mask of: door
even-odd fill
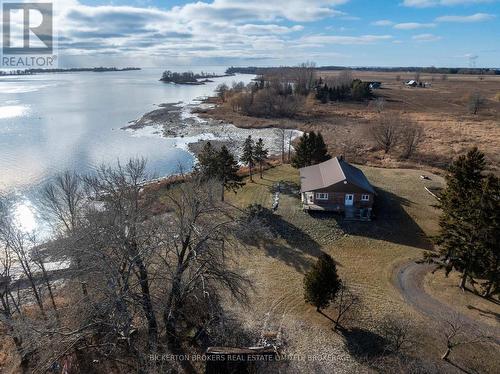
[[[353,201],[354,195],[352,194],[346,194],[345,197],[345,206],[351,206],[353,205]]]

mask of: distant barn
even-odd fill
[[[367,220],[371,219],[373,204],[376,193],[374,189],[362,171],[346,162],[342,157],[336,157],[319,164],[302,168],[300,169],[301,189],[301,198],[303,209],[311,211],[326,211],[343,212],[346,218],[354,219]]]

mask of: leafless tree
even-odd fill
[[[218,98],[223,102],[227,101],[226,100],[226,96],[229,89],[228,85],[226,83],[222,83],[217,86],[216,91]]]
[[[38,202],[39,212],[46,222],[51,224],[59,236],[71,236],[73,232],[77,229],[82,220],[85,195],[84,184],[81,176],[74,172],[67,171],[63,173],[55,176],[52,181],[45,185],[40,192]],[[84,271],[78,251],[73,251],[70,255],[70,261],[72,261],[76,272],[82,275]],[[86,282],[82,279],[81,287],[83,295],[86,295]]]
[[[371,127],[370,132],[373,139],[379,147],[383,149],[386,154],[390,152],[398,143],[400,139],[401,118],[398,116],[388,114],[380,116],[379,121]]]
[[[414,122],[409,121],[404,123],[400,130],[400,141],[402,149],[401,158],[407,159],[415,152],[419,145],[422,141],[424,136],[424,132],[422,127]]]
[[[421,75],[420,71],[416,71],[415,70],[414,79],[418,84],[420,81]]]
[[[339,289],[335,299],[332,305],[336,313],[336,317],[334,317],[334,330],[336,330],[340,327],[345,327],[344,324],[350,320],[354,319],[356,311],[358,311],[361,306],[361,302],[358,296],[353,293],[348,287],[347,283],[343,281]]]
[[[185,338],[188,331],[196,330],[198,335],[222,338],[218,332],[223,327],[225,315],[221,300],[231,294],[236,301],[245,301],[250,282],[236,271],[232,260],[236,244],[235,236],[243,225],[227,206],[219,202],[219,185],[217,181],[198,180],[196,176],[186,177],[186,182],[171,188],[165,194],[166,213],[154,217],[152,208],[157,196],[149,191],[146,181],[150,179],[144,160],[137,159],[115,166],[101,166],[91,175],[80,178],[78,213],[68,214],[68,207],[61,197],[74,194],[61,192],[54,186],[45,189],[49,199],[40,204],[42,215],[54,221],[54,234],[49,242],[39,245],[31,236],[22,236],[12,229],[9,220],[0,214],[0,250],[5,251],[0,258],[0,318],[10,329],[8,333],[14,340],[22,357],[27,358],[26,352],[36,352],[38,373],[46,372],[54,362],[83,367],[84,363],[76,363],[80,351],[88,358],[99,357],[118,366],[144,374],[149,366],[146,353],[158,350],[176,351],[184,344],[191,344]],[[73,260],[64,272],[72,274],[60,291],[64,293],[64,315],[54,320],[52,310],[63,311],[52,291],[51,275],[44,262],[48,252],[55,261],[72,260],[77,252],[82,266],[77,272]],[[28,318],[24,311],[23,294],[27,294],[39,307],[39,319]],[[26,274],[22,290],[16,289],[20,282],[13,282],[11,276],[13,263],[20,263]],[[86,280],[87,290],[85,295],[70,292],[73,281]],[[42,287],[49,289],[50,300]]]
[[[448,360],[449,356],[455,348],[459,346],[475,344],[490,341],[491,339],[487,334],[469,325],[460,315],[453,313],[452,315],[446,316],[443,320],[442,331],[446,344],[446,350],[440,359]]]
[[[280,135],[281,151],[281,163],[284,164],[285,162],[285,154],[286,136],[286,132],[287,130],[283,128],[279,128],[277,129]]]
[[[146,172],[146,161],[142,159],[133,159],[123,166],[119,162],[116,168],[101,166],[94,175],[85,178],[87,186],[95,198],[101,201],[104,205],[102,214],[97,214],[102,227],[107,230],[106,236],[112,237],[112,242],[107,245],[114,249],[123,263],[120,272],[126,272],[135,276],[137,284],[140,290],[139,295],[140,304],[143,310],[148,326],[148,344],[152,350],[157,346],[158,332],[158,323],[154,312],[151,291],[150,277],[147,262],[152,253],[154,246],[151,229],[146,220],[150,213],[151,199],[142,194],[143,184],[152,177]],[[101,238],[105,245],[106,237]]]
[[[385,339],[386,349],[393,353],[400,353],[402,350],[410,347],[414,341],[414,338],[412,334],[412,327],[409,318],[403,318],[390,315],[386,315],[382,320],[378,328],[380,335]]]
[[[478,92],[474,92],[469,96],[468,101],[468,108],[470,113],[475,115],[478,114],[479,110],[484,106],[485,102],[485,100],[483,96]]]
[[[295,81],[295,92],[300,95],[307,96],[314,87],[316,80],[316,67],[315,63],[311,62],[306,62],[301,64],[296,68],[294,69]]]
[[[353,75],[351,70],[342,70],[334,79],[333,77],[333,81],[331,85],[334,87],[351,86],[353,79]]]
[[[446,74],[442,74],[441,76],[441,80],[444,81],[448,80],[448,75]]]
[[[379,97],[373,101],[374,105],[374,106],[376,110],[379,114],[383,111],[386,103],[385,99],[383,97]]]
[[[168,345],[171,350],[177,351],[179,347],[179,341],[177,331],[181,321],[186,319],[185,309],[194,298],[207,301],[217,299],[221,288],[229,291],[232,296],[241,301],[246,298],[246,289],[250,284],[245,278],[230,269],[229,264],[228,252],[231,248],[230,234],[235,224],[235,218],[227,214],[217,200],[218,192],[216,184],[204,184],[196,179],[181,186],[174,192],[168,193],[166,197],[170,203],[173,209],[168,231],[168,237],[162,257],[164,266],[167,270],[170,285],[166,291],[166,301],[163,311],[163,320],[165,325]]]

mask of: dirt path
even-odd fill
[[[500,327],[494,327],[488,324],[476,320],[458,312],[446,304],[442,303],[425,292],[423,284],[424,278],[427,273],[432,270],[433,265],[425,264],[418,264],[413,261],[404,264],[398,268],[395,280],[395,286],[401,293],[408,304],[418,311],[437,321],[442,321],[445,316],[449,316],[458,313],[459,317],[466,323],[472,327],[486,332],[492,335],[497,344],[500,344]]]

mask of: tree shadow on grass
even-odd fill
[[[376,188],[377,194],[373,211],[374,216],[371,222],[348,221],[339,217],[339,223],[344,230],[351,235],[364,236],[375,239],[388,241],[397,244],[409,246],[427,250],[432,250],[433,246],[431,241],[420,227],[410,215],[405,211],[404,207],[410,205],[411,201],[407,199],[380,188]]]
[[[248,245],[259,246],[264,249],[269,256],[276,258],[301,272],[305,272],[311,265],[311,257],[317,257],[322,253],[321,246],[306,232],[268,209],[261,206],[257,206],[256,210],[251,213],[247,213],[247,224],[243,232],[239,235],[239,239]]]
[[[486,317],[494,319],[497,323],[500,323],[500,314],[492,311],[490,310],[485,310],[471,305],[467,305],[467,308],[471,310],[475,310],[479,312],[480,315]]]
[[[298,198],[299,196],[300,191],[300,187],[297,183],[289,181],[284,181],[282,180],[278,182],[269,187],[269,192],[274,193],[278,192],[285,195],[296,197]]]
[[[344,338],[346,348],[351,356],[363,362],[369,360],[380,357],[386,354],[387,352],[385,348],[387,344],[386,340],[378,334],[366,329],[360,328],[353,328],[349,329],[338,329]]]

